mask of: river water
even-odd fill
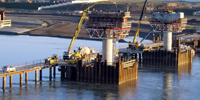
[[[34,81],[35,76],[34,72],[30,72],[28,78],[29,79],[28,84],[24,84],[20,89],[19,82],[19,75],[13,75],[13,86],[11,89],[9,86],[9,77],[6,77],[6,90],[4,91],[0,89],[0,99],[3,100],[66,100],[103,100],[139,100],[198,100],[200,93],[200,55],[196,54],[193,59],[192,68],[188,70],[188,67],[183,70],[179,71],[178,73],[161,71],[157,71],[141,69],[138,70],[138,76],[137,80],[133,80],[120,85],[106,84],[94,83],[80,82],[65,80],[60,80],[60,72],[57,71],[56,76],[53,81],[49,81],[49,74],[48,69],[43,70],[43,80],[36,83]],[[0,66],[11,64],[19,63],[23,62],[46,58],[54,54],[62,55],[63,51],[67,50],[71,39],[56,38],[48,37],[40,37],[20,35],[19,36],[13,35],[0,35]],[[73,50],[80,46],[88,46],[93,47],[100,50],[102,44],[100,41],[80,40],[76,40]],[[119,47],[127,44],[125,43],[119,43]],[[2,77],[0,80],[0,88],[2,83]]]

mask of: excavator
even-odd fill
[[[100,3],[104,3],[109,1],[101,1],[97,2],[87,8],[83,11],[82,15],[77,27],[72,39],[70,44],[68,48],[68,51],[65,51],[63,55],[63,59],[66,60],[71,60],[69,59],[74,60],[81,58],[82,58],[83,54],[82,56],[81,52],[77,51],[78,52],[73,51],[75,52],[71,52],[71,50],[75,42],[75,41],[77,38],[81,29],[80,29],[86,14],[86,10],[87,11],[94,6]]]

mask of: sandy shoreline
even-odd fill
[[[16,14],[7,14],[6,19],[8,19],[12,20],[12,27],[10,28],[27,28],[27,31],[21,32],[12,32],[11,30],[5,31],[1,31],[3,29],[0,29],[0,33],[0,34],[9,35],[21,35],[40,36],[54,37],[63,38],[67,38],[71,39],[73,36],[80,18],[80,16],[63,16],[45,15],[31,15],[31,16],[28,14],[18,14],[14,13]],[[84,25],[82,25],[81,28],[81,30],[79,34],[78,39],[92,40],[101,41],[101,39],[91,39],[87,34]],[[144,37],[148,32],[150,29],[150,25],[147,23],[145,22],[141,24],[140,31],[140,37]],[[132,27],[129,36],[134,36],[137,25],[137,21],[135,21],[132,23]],[[146,38],[152,40],[152,35],[151,35]],[[124,40],[120,40],[120,42],[125,42]],[[40,24],[42,25],[39,25]]]

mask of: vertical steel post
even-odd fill
[[[28,81],[28,72],[25,72],[25,82],[27,85]]]
[[[2,89],[5,89],[6,87],[6,77],[3,77],[3,84]]]
[[[12,87],[12,74],[10,77],[10,87]]]
[[[56,76],[56,66],[52,67],[54,68],[53,75],[55,79]]]
[[[42,81],[42,68],[40,71],[40,81]]]
[[[20,73],[20,87],[22,87],[23,83],[23,73]]]
[[[52,67],[50,67],[49,70],[49,79],[51,82],[52,78]]]
[[[35,82],[38,82],[38,68],[35,72]]]

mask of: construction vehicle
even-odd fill
[[[65,51],[63,55],[63,59],[65,60],[76,59],[83,58],[83,53],[80,52],[80,50],[76,52],[77,51],[71,52],[71,50],[72,48],[75,42],[75,41],[77,38],[81,29],[81,26],[85,17],[86,13],[86,11],[87,11],[94,6],[100,3],[106,2],[108,1],[100,1],[98,2],[97,2],[87,8],[83,11],[82,15],[77,27],[72,39],[70,44],[68,48],[68,51]]]
[[[147,34],[139,43],[139,30],[141,22],[143,15],[144,11],[147,1],[148,0],[145,0],[142,11],[139,21],[135,34],[134,38],[132,42],[130,40],[128,44],[129,44],[129,48],[135,50],[139,48],[140,48],[140,44],[145,38],[146,40],[146,37],[150,34],[152,30],[149,32]],[[136,37],[138,37],[138,41],[136,43]],[[142,48],[143,48],[143,47],[142,46]]]
[[[53,54],[52,57],[47,57],[49,58],[45,59],[45,64],[48,65],[56,64],[59,60],[59,57],[55,54]]]

